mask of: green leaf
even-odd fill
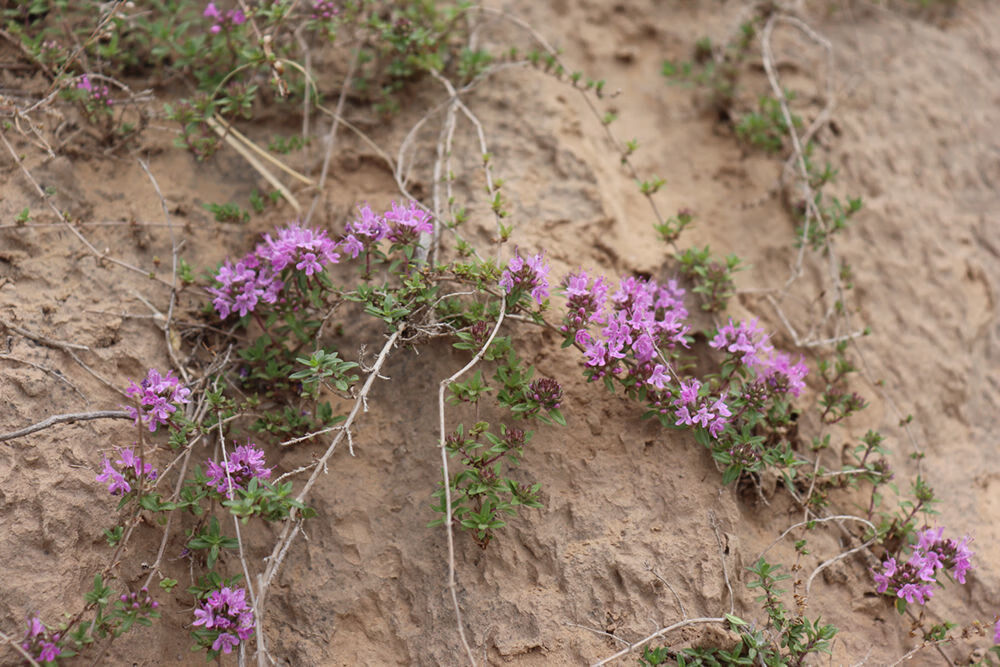
[[[747,622],[738,617],[728,613],[724,614],[724,616],[727,621],[733,626],[739,627],[742,626],[746,626],[749,624]]]

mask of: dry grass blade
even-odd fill
[[[214,118],[208,118],[206,122],[223,140],[235,150],[273,187],[280,192],[293,208],[297,214],[301,214],[302,207],[292,193],[256,158],[251,150],[241,141],[237,139],[225,130],[223,126]]]
[[[225,133],[232,136],[256,154],[279,169],[307,186],[312,186],[317,185],[315,181],[293,169],[267,152],[229,123],[217,115],[211,119],[225,130]]]

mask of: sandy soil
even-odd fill
[[[840,170],[836,193],[864,195],[865,209],[837,242],[838,253],[854,267],[853,321],[874,331],[858,344],[870,383],[858,386],[872,407],[834,432],[835,450],[872,427],[886,434],[900,483],[917,473],[914,446],[927,453],[920,469],[941,498],[941,522],[953,533],[974,535],[978,566],[965,586],[948,586],[927,607],[928,619],[991,622],[1000,611],[1000,506],[997,426],[1000,412],[1000,260],[1000,5],[970,0],[951,13],[855,2],[809,3],[800,14],[834,46],[835,124],[817,137],[823,152]],[[540,372],[565,382],[568,429],[541,428],[532,441],[524,466],[543,486],[544,510],[522,513],[486,552],[459,534],[456,560],[460,599],[471,643],[488,664],[564,665],[592,663],[625,645],[592,629],[634,642],[686,615],[715,616],[731,609],[724,571],[732,582],[735,612],[761,622],[762,613],[745,587],[747,565],[802,513],[780,488],[763,501],[722,485],[711,459],[692,439],[640,421],[637,407],[582,381],[579,359],[548,334],[517,328]],[[355,457],[340,449],[311,496],[319,515],[289,555],[265,618],[271,653],[291,665],[460,664],[461,650],[446,584],[447,548],[442,529],[428,529],[430,497],[439,476],[434,388],[465,361],[453,350],[430,346],[392,358],[355,437]],[[782,286],[794,261],[793,224],[775,191],[781,162],[741,147],[689,89],[667,86],[658,72],[662,59],[686,57],[700,35],[724,43],[747,13],[743,2],[557,1],[509,6],[564,51],[565,60],[622,92],[608,103],[619,115],[615,131],[639,139],[638,169],[667,179],[656,201],[663,211],[693,208],[699,221],[682,241],[746,258],[733,314],[759,316],[785,350],[794,343],[760,289]],[[151,307],[166,312],[169,289],[96,257],[46,209],[5,150],[0,235],[0,433],[17,429],[53,414],[115,408],[124,400],[60,349],[31,340],[12,327],[82,346],[79,358],[115,388],[171,363]],[[546,250],[557,275],[579,266],[608,272],[670,273],[648,209],[577,92],[532,69],[507,69],[467,98],[482,120],[512,207],[518,246]],[[106,156],[82,139],[51,159],[14,131],[4,133],[40,185],[55,187],[57,206],[86,222],[78,228],[99,249],[170,281],[171,232],[184,240],[182,256],[199,270],[252,247],[256,234],[293,217],[290,208],[270,209],[247,225],[216,224],[201,203],[245,200],[263,182],[230,150],[203,164],[170,147],[173,129],[164,120],[146,134],[145,155],[169,205],[174,228],[166,228],[158,196],[133,155]],[[54,623],[62,611],[75,609],[110,553],[100,532],[114,520],[114,503],[94,480],[103,452],[133,436],[126,421],[91,421],[62,425],[0,444],[1,630],[18,637],[29,612]],[[868,560],[859,556],[832,565],[816,582],[808,610],[840,628],[830,664],[889,664],[917,645],[906,621],[872,591]],[[373,150],[344,133],[319,212],[319,222],[339,232],[357,201],[384,204],[399,193]],[[162,598],[164,619],[117,642],[106,664],[203,664],[189,649],[190,599],[181,586]],[[796,110],[810,121],[822,108],[823,54],[791,29],[775,32],[775,56],[786,85],[799,92]],[[484,244],[491,234],[472,129],[460,127],[459,196],[468,199]],[[803,333],[824,305],[825,267],[810,256],[784,311]],[[392,124],[367,123],[374,140],[394,154],[409,127],[446,93],[428,80]],[[142,525],[115,572],[129,586],[142,579],[160,541],[159,527]],[[964,663],[986,640],[975,637],[919,653],[910,664]],[[413,191],[427,195],[437,127],[418,134]],[[844,549],[837,532],[811,536],[804,572]],[[756,54],[749,65],[739,102],[748,106],[768,88]],[[294,132],[299,120],[272,117],[245,128],[255,138]],[[316,451],[305,446],[273,452],[279,473],[309,462]],[[373,330],[348,325],[341,349],[382,346]],[[181,319],[194,319],[205,298],[191,287],[179,296]],[[263,530],[250,536],[249,561],[260,564],[274,538]],[[175,539],[163,572],[186,583],[188,572]],[[717,630],[689,629],[671,636],[675,642],[726,641]],[[297,168],[317,174],[322,156],[316,146],[291,158]],[[498,24],[483,29],[484,43],[501,46],[517,32]],[[771,550],[771,561],[794,562],[790,542]],[[36,219],[18,228],[13,217],[27,205]],[[853,512],[858,499],[841,494],[836,511]],[[30,86],[12,73],[4,71],[3,86]],[[908,434],[896,424],[905,414],[915,415]],[[371,122],[368,111],[354,108],[347,116]],[[817,349],[802,349],[814,368]]]

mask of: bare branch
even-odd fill
[[[312,474],[296,498],[298,502],[303,502],[339,443],[353,424],[363,405],[371,388],[390,352],[406,329],[404,323],[387,339],[355,400],[353,408],[344,422],[330,429],[310,435],[310,437],[334,430],[338,431],[324,454],[316,463]],[[262,623],[266,607],[265,603],[269,588],[295,538],[301,531],[301,521],[297,520],[298,511],[292,507],[281,535],[266,560],[268,564],[264,571],[258,577],[257,603],[258,607],[258,617]]]
[[[467,364],[440,383],[438,400],[440,437],[439,444],[442,461],[446,507],[446,514],[444,522],[447,531],[448,551],[448,586],[454,606],[460,637],[470,663],[473,667],[477,664],[465,634],[455,579],[454,539],[452,521],[452,507],[448,458],[446,446],[445,407],[445,393],[448,387],[465,373],[478,364],[496,336],[504,320],[506,309],[506,294],[502,293],[498,319],[487,340]]]
[[[652,634],[636,642],[629,645],[629,647],[609,657],[594,663],[592,667],[599,667],[627,655],[636,649],[668,633],[681,628],[697,624],[725,623],[727,619],[720,617],[702,617],[684,620],[669,626],[664,627]]]
[[[716,516],[714,512],[710,510],[709,513],[710,522],[714,532],[719,550],[720,559],[722,563],[724,577],[726,586],[728,590],[730,602],[730,615],[735,612],[734,592],[729,578],[727,562],[725,556],[725,551],[720,533]]]
[[[28,435],[60,423],[72,423],[78,421],[83,421],[99,419],[134,419],[126,411],[97,411],[85,413],[74,413],[55,415],[33,425],[8,433],[0,434],[0,442],[14,439]]]

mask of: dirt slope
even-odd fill
[[[916,445],[927,454],[920,468],[942,499],[941,522],[957,534],[973,533],[978,566],[965,587],[951,586],[936,595],[928,615],[955,621],[992,620],[1000,609],[998,484],[1000,212],[1000,5],[966,1],[950,16],[852,3],[814,3],[800,15],[834,45],[835,131],[818,135],[823,152],[840,170],[837,193],[863,195],[866,207],[836,246],[854,270],[853,321],[874,331],[859,344],[868,373],[885,385],[859,387],[872,406],[834,435],[843,442],[875,427],[887,435],[900,481],[918,470],[908,455]],[[744,584],[746,568],[801,512],[781,489],[763,502],[722,485],[714,464],[692,439],[640,421],[637,407],[582,381],[580,360],[552,336],[524,326],[517,333],[537,351],[537,370],[565,382],[567,429],[541,428],[531,442],[524,466],[543,485],[545,510],[523,512],[486,552],[459,534],[456,559],[460,598],[471,643],[489,664],[564,665],[594,662],[624,645],[580,625],[634,642],[683,616],[716,616],[731,609],[723,565],[732,583],[735,613],[763,620]],[[460,664],[460,646],[446,586],[447,550],[443,531],[430,528],[430,495],[440,475],[436,439],[436,386],[466,359],[451,350],[431,346],[395,355],[355,437],[356,457],[340,450],[312,494],[319,515],[289,555],[265,622],[272,654],[292,665]],[[684,57],[702,34],[723,43],[746,14],[742,2],[579,1],[510,5],[591,78],[607,78],[621,138],[639,138],[638,168],[668,181],[656,203],[665,211],[691,207],[699,221],[682,241],[747,258],[732,313],[762,317],[779,346],[792,351],[793,341],[759,288],[781,287],[795,258],[794,226],[773,190],[781,168],[776,160],[746,150],[701,106],[697,92],[667,85],[658,74],[662,59]],[[160,283],[94,258],[74,235],[52,221],[8,155],[0,219],[0,431],[10,431],[57,413],[117,408],[124,399],[61,351],[28,339],[8,325],[87,347],[79,357],[116,388],[170,362],[148,303],[165,312],[170,292]],[[577,91],[531,69],[508,69],[467,97],[483,123],[513,210],[518,246],[546,252],[556,276],[574,268],[669,274],[648,210]],[[109,551],[99,532],[112,521],[114,503],[94,480],[102,452],[133,437],[127,422],[91,421],[59,426],[0,445],[0,555],[6,569],[0,597],[0,629],[18,635],[26,615],[74,609]],[[165,122],[148,136],[150,167],[170,205],[173,228],[164,225],[159,200],[135,158],[84,151],[50,160],[22,139],[13,144],[41,185],[56,187],[58,206],[91,223],[80,228],[98,249],[170,280],[171,232],[184,240],[182,255],[197,268],[251,248],[256,234],[292,217],[289,209],[272,210],[247,226],[216,224],[200,203],[244,200],[259,183],[236,154],[224,152],[205,165],[172,148]],[[840,628],[831,664],[889,664],[915,646],[905,622],[872,589],[867,560],[857,557],[829,568],[815,584],[809,609]],[[399,195],[371,149],[345,133],[320,222],[339,232],[355,202],[385,203]],[[200,664],[185,635],[191,616],[182,587],[164,600],[164,619],[116,644],[109,664]],[[790,30],[775,35],[776,58],[809,119],[820,109],[822,55]],[[459,197],[467,197],[483,243],[492,234],[471,127],[459,131]],[[393,155],[409,127],[446,93],[428,81],[411,107],[372,136]],[[786,313],[806,329],[827,274],[809,257]],[[120,565],[121,579],[134,584],[159,545],[159,528],[142,526]],[[436,129],[418,135],[414,190],[427,194]],[[832,530],[811,538],[805,573],[843,548]],[[378,348],[382,340],[348,324],[341,349]],[[276,454],[279,472],[307,463],[315,452],[296,447]],[[975,638],[942,649],[957,664],[985,641]],[[499,46],[518,33],[501,23],[483,29],[484,40]],[[752,62],[744,94],[750,103],[768,84]],[[716,630],[681,631],[674,639],[726,641]],[[269,535],[255,534],[251,563],[268,553]],[[26,228],[14,227],[13,218],[26,205],[39,214]],[[181,296],[182,313],[199,308],[201,297],[191,288]],[[770,551],[771,561],[794,562],[790,542]],[[185,581],[187,566],[177,558],[167,561],[166,573]],[[315,147],[296,166],[317,172],[321,157]],[[910,664],[941,664],[943,656],[928,648]],[[901,415],[913,413],[912,440],[897,424]],[[246,128],[267,137],[274,126]],[[131,220],[158,225],[98,224]]]

